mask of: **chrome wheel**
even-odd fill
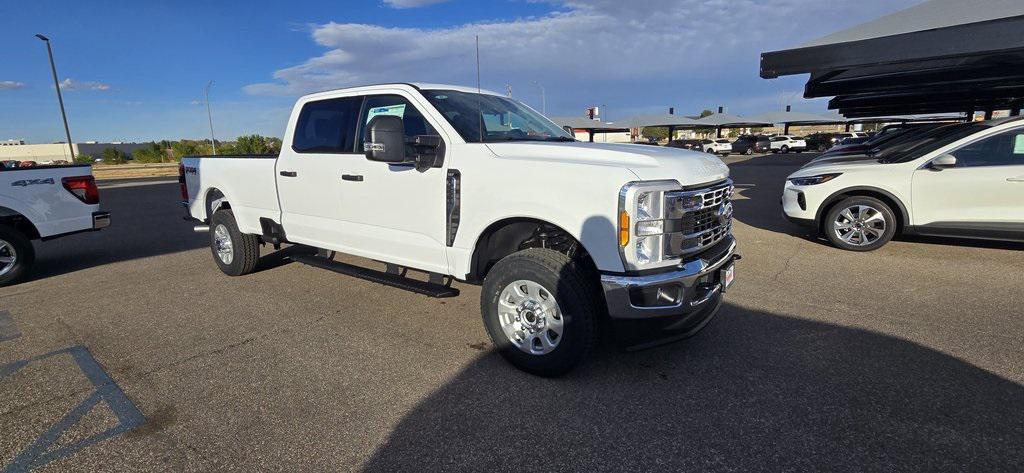
[[[214,249],[219,259],[226,265],[230,265],[233,260],[233,245],[229,231],[223,224],[220,224],[215,227],[214,234]]]
[[[883,237],[887,228],[887,224],[884,214],[876,208],[866,205],[855,205],[846,208],[839,212],[832,224],[833,231],[838,238],[848,244],[855,246],[866,246],[874,243]]]
[[[560,344],[564,330],[564,319],[554,295],[538,283],[526,280],[517,280],[507,285],[499,295],[498,316],[501,327],[509,341],[522,351],[534,355],[543,355],[551,352]]]
[[[0,276],[3,276],[12,271],[16,265],[18,260],[17,253],[12,244],[4,240],[0,240]]]

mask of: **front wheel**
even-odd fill
[[[783,145],[781,148],[781,153],[786,154],[789,152],[789,148],[787,145]]]
[[[35,258],[34,248],[29,240],[18,230],[7,225],[0,224],[0,288],[17,282],[27,274]]]
[[[485,327],[492,341],[501,355],[517,368],[536,375],[550,377],[563,375],[584,360],[596,343],[600,307],[596,276],[591,270],[561,253],[547,249],[527,249],[502,258],[489,272],[484,280],[481,297],[481,311]]]
[[[259,260],[259,240],[255,235],[245,234],[238,229],[236,221],[231,210],[224,209],[216,211],[211,220],[211,249],[216,263],[222,272],[231,276],[240,276],[253,272]]]
[[[753,154],[753,150],[752,148],[748,148],[744,150],[743,154],[746,155],[751,155]]]
[[[836,246],[842,249],[853,251],[870,251],[879,248],[892,239],[896,232],[896,219],[892,210],[883,202],[875,198],[863,196],[855,196],[843,200],[830,209],[823,226],[827,238]]]

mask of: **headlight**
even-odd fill
[[[841,175],[841,173],[832,173],[828,174],[824,174],[812,176],[789,178],[788,180],[793,184],[799,186],[807,186],[821,184],[829,181]]]
[[[620,251],[626,265],[634,269],[643,266],[655,265],[664,259],[664,253],[666,226],[665,217],[665,192],[678,190],[682,187],[676,180],[636,182],[625,185],[620,193],[620,208],[619,237]]]

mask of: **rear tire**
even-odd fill
[[[745,155],[751,155],[753,154],[753,150],[752,148],[748,148],[743,151],[744,156]]]
[[[211,220],[210,237],[211,250],[215,261],[222,272],[231,276],[239,276],[252,273],[259,261],[260,251],[258,236],[241,233],[231,210],[223,209],[215,212]]]
[[[27,275],[34,261],[35,255],[31,241],[16,229],[7,225],[0,224],[0,287],[14,284]]]
[[[781,153],[786,154],[789,152],[789,148],[787,145],[783,145],[781,148]]]
[[[481,297],[481,311],[485,327],[498,352],[508,361],[519,369],[539,376],[550,377],[560,376],[570,371],[587,357],[597,342],[597,325],[601,312],[600,295],[597,290],[597,275],[585,266],[561,253],[547,249],[531,248],[512,254],[497,262],[484,279]]]

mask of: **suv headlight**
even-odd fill
[[[829,181],[841,175],[841,173],[828,173],[830,174],[825,174],[803,177],[794,177],[787,179],[793,184],[799,186],[807,186],[821,184]]]

